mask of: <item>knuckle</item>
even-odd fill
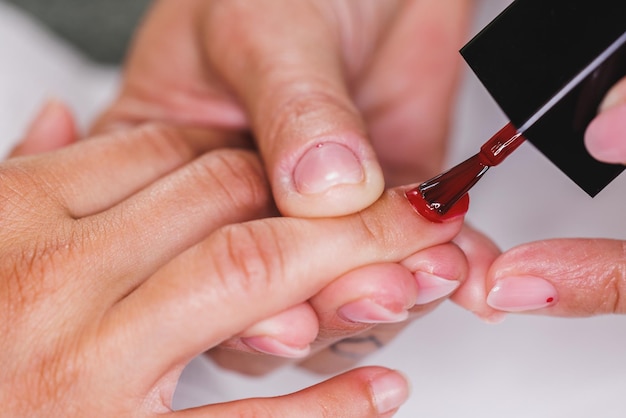
[[[206,182],[205,190],[211,190],[216,199],[228,213],[241,209],[250,210],[248,209],[263,210],[269,206],[270,198],[269,188],[259,160],[249,151],[229,149],[223,149],[211,152],[198,159],[191,176],[198,181]]]
[[[569,284],[575,291],[573,298],[569,304],[576,313],[587,316],[610,313],[626,313],[626,256],[626,242],[600,239],[579,244],[583,250],[572,249],[572,253],[579,254],[576,262],[562,269],[557,277],[571,278],[576,278]],[[573,241],[572,245],[576,245],[578,241]]]
[[[356,231],[359,231],[358,238],[358,242],[365,243],[370,243],[375,246],[378,253],[386,254],[384,258],[394,257],[393,251],[397,248],[401,247],[399,243],[403,243],[401,232],[395,228],[391,228],[387,225],[378,217],[363,211],[357,213],[354,218],[356,225]]]
[[[262,222],[235,224],[227,226],[219,230],[221,237],[219,250],[212,252],[216,258],[217,272],[223,286],[235,292],[234,294],[254,294],[260,290],[266,289],[283,277],[284,269],[282,254],[285,249],[280,246],[280,241],[275,230],[268,222]]]
[[[608,296],[604,300],[605,309],[603,310],[613,313],[626,313],[626,298],[623,296],[626,295],[626,241],[622,241],[617,253],[613,260],[612,268],[608,269],[606,277],[604,281],[604,294]]]
[[[280,82],[273,83],[271,90],[265,91],[266,103],[276,103],[259,112],[259,118],[265,121],[261,126],[261,136],[266,138],[272,143],[276,143],[278,138],[289,138],[302,133],[304,127],[315,126],[327,126],[319,123],[329,117],[333,120],[358,120],[353,104],[342,95],[340,91],[328,81],[316,75],[307,75],[306,81],[294,80],[287,76]],[[313,132],[316,137],[323,136],[326,132]],[[337,127],[331,124],[324,129],[333,129]],[[272,68],[265,68],[265,72],[276,71]],[[363,127],[352,127],[364,131]],[[266,113],[271,111],[271,115]]]
[[[181,130],[174,127],[158,123],[147,123],[141,125],[135,129],[128,131],[121,131],[119,135],[129,135],[136,141],[128,141],[129,146],[133,147],[138,143],[142,144],[142,152],[147,153],[151,153],[156,156],[158,160],[189,161],[194,155],[193,149],[185,139]]]

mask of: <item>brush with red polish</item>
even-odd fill
[[[433,222],[440,222],[457,216],[466,212],[469,204],[468,192],[482,177],[490,167],[498,165],[517,148],[523,143],[525,139],[512,124],[508,123],[480,148],[479,152],[451,169],[422,183],[417,187],[406,192],[406,196],[411,204],[422,216]]]
[[[565,174],[592,197],[598,193],[625,169],[626,165],[600,163],[589,154],[584,145],[584,131],[596,115],[601,101],[610,88],[626,74],[626,2],[610,0],[569,0],[565,3],[560,0],[515,0],[461,49],[461,53],[475,74],[511,121],[482,146],[478,153],[446,172],[428,180],[405,193],[409,202],[422,216],[433,222],[441,222],[465,214],[469,204],[468,191],[482,178],[489,168],[498,165],[527,139]]]

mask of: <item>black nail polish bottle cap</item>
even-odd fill
[[[584,131],[597,113],[598,107],[607,91],[626,74],[626,0],[516,0],[466,45],[461,50],[462,55],[480,80],[513,124],[544,154],[568,176],[590,195],[594,196],[626,168],[622,165],[600,163],[588,154],[584,145]]]

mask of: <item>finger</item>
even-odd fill
[[[500,322],[504,319],[504,315],[501,311],[495,310],[486,303],[487,291],[485,287],[485,282],[489,269],[501,252],[494,242],[479,231],[473,228],[466,223],[461,232],[454,240],[454,241],[465,253],[469,263],[469,270],[467,278],[451,297],[451,300],[467,310],[473,313],[486,322],[491,323],[496,323]]]
[[[51,100],[46,103],[32,122],[23,138],[10,153],[9,157],[42,153],[58,149],[78,141],[78,135],[75,121],[71,112],[65,104],[56,100]]]
[[[468,0],[422,0],[403,3],[392,26],[378,47],[368,71],[356,87],[356,101],[368,123],[372,142],[384,171],[387,185],[405,184],[419,178],[430,178],[440,170],[446,148],[445,143],[448,133],[452,111],[462,67],[458,51],[466,39],[474,1]]]
[[[355,370],[290,395],[273,398],[260,398],[231,402],[177,412],[171,416],[178,418],[188,418],[212,416],[233,416],[276,417],[285,416],[306,418],[307,417],[390,417],[405,402],[409,395],[407,380],[397,372],[379,367],[368,367]]]
[[[591,123],[588,127],[585,133],[585,144],[590,153],[596,158],[601,161],[609,163],[626,163],[626,143],[624,139],[626,135],[626,77],[608,93],[600,108],[600,113]]]
[[[274,196],[281,213],[296,216],[331,216],[352,213],[369,205],[379,197],[383,189],[383,178],[374,153],[368,141],[364,123],[350,97],[345,79],[340,36],[333,10],[316,2],[296,2],[282,0],[278,2],[231,2],[211,3],[204,35],[210,59],[241,99],[249,114],[252,129],[267,167]],[[237,39],[239,47],[234,51],[230,39]],[[388,7],[381,3],[380,10]],[[264,18],[256,18],[262,13]]]
[[[290,308],[247,329],[235,338],[229,339],[207,353],[215,362],[225,369],[232,370],[249,375],[264,375],[277,368],[307,356],[310,352],[310,345],[316,338],[319,328],[318,320],[315,313],[309,304],[305,302]]]
[[[100,134],[136,126],[148,121],[158,121],[178,126],[199,127],[207,129],[244,129],[247,125],[246,115],[232,93],[213,72],[203,53],[198,37],[197,24],[201,24],[201,10],[208,2],[201,0],[179,0],[175,2],[159,1],[153,2],[142,23],[136,32],[124,65],[123,78],[119,95],[111,105],[95,122],[91,132]],[[163,64],[167,56],[167,65]],[[232,22],[224,22],[227,26]]]
[[[556,316],[584,317],[602,314],[626,312],[625,294],[626,288],[624,245],[622,241],[603,239],[559,239],[526,244],[506,252],[496,260],[489,272],[486,285],[488,293],[487,302],[492,308],[508,312],[532,312]]]
[[[226,341],[208,352],[211,358],[223,368],[251,375],[260,375],[265,374],[277,367],[286,364],[294,359],[301,359],[310,354],[310,345],[315,339],[319,330],[318,318],[309,304],[305,302],[290,308],[258,323],[245,330],[237,336]]]
[[[185,164],[207,149],[218,147],[231,142],[232,133],[215,131],[199,133],[190,129],[186,130],[173,128],[161,125],[145,125],[139,128],[94,138],[71,147],[67,147],[56,152],[54,156],[55,164],[42,163],[41,159],[47,156],[35,157],[23,163],[33,175],[41,178],[41,183],[50,185],[52,194],[75,219],[107,209],[155,181]]]
[[[465,279],[467,272],[465,257],[456,245],[446,244],[425,249],[405,259],[399,264],[377,265],[361,268],[338,279],[310,300],[320,319],[320,334],[313,348],[315,355],[300,365],[318,373],[331,373],[347,369],[368,355],[386,345],[410,322],[432,311],[445,297],[454,292]]]
[[[100,304],[110,305],[131,291],[157,270],[185,251],[181,263],[188,258],[199,264],[212,256],[193,247],[220,226],[273,215],[273,211],[265,178],[258,158],[249,151],[221,149],[206,154],[153,184],[107,211],[79,220],[81,233],[92,238],[84,244],[83,256],[88,260],[117,260],[117,264],[96,262],[91,267],[92,291],[100,295]],[[162,274],[184,288],[187,277],[173,268],[164,270]]]
[[[407,269],[396,263],[386,263],[366,266],[350,272],[334,281],[311,299],[308,305],[315,319],[315,332],[307,342],[308,354],[313,350],[313,361],[307,359],[302,362],[305,368],[314,368],[317,372],[326,373],[345,370],[355,362],[356,351],[347,353],[343,350],[330,350],[333,354],[342,357],[327,359],[322,362],[315,362],[319,352],[339,341],[354,336],[374,327],[375,324],[401,322],[408,318],[410,308],[414,306],[418,291],[416,280]],[[211,355],[221,365],[250,374],[264,374],[294,361],[278,361],[267,357],[251,356],[230,351],[219,350]],[[290,329],[292,334],[295,330],[302,332],[302,324],[295,318],[285,317],[285,321],[292,325]],[[268,354],[277,354],[264,350]],[[346,358],[351,360],[346,363]]]
[[[386,193],[383,198],[366,211],[346,217],[309,220],[296,218],[275,218],[228,226],[217,231],[194,250],[195,258],[173,266],[174,273],[165,269],[137,289],[120,304],[111,320],[114,330],[133,337],[132,346],[137,347],[137,366],[153,370],[158,367],[169,368],[172,364],[148,365],[144,362],[185,361],[214,346],[255,323],[308,299],[338,277],[362,265],[400,260],[417,251],[450,240],[459,229],[461,218],[440,224],[431,223],[417,215],[399,188]],[[202,333],[197,327],[198,323],[190,324],[188,318],[203,318]],[[155,326],[139,327],[148,316]],[[160,354],[149,355],[158,345]],[[358,251],[345,251],[357,247]],[[154,257],[151,253],[142,257]]]

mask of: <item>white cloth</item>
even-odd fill
[[[619,418],[626,414],[622,391],[626,386],[626,316],[608,316],[585,319],[565,319],[512,315],[500,325],[487,325],[450,303],[445,303],[440,309],[410,326],[399,338],[366,360],[365,364],[378,364],[402,370],[412,382],[412,396],[396,417],[450,418],[455,417],[508,418]],[[626,226],[622,215],[626,201],[619,190],[626,190],[626,175],[621,176],[594,199],[589,198],[530,145],[525,144],[502,165],[491,170],[472,193],[470,221],[493,237],[503,249],[535,239],[582,236],[626,238]],[[116,69],[97,67],[84,60],[73,50],[26,18],[0,2],[0,113],[1,151],[8,149],[45,98],[54,96],[70,102],[84,125],[112,95],[117,83]],[[182,407],[245,397],[284,394],[317,382],[320,378],[295,369],[285,369],[264,378],[243,377],[219,369],[205,359],[199,358],[185,370],[175,397],[176,407]],[[472,155],[485,140],[505,123],[503,115],[472,74],[468,72],[461,97],[450,164]],[[507,5],[509,0],[483,0],[475,29],[480,28]]]

